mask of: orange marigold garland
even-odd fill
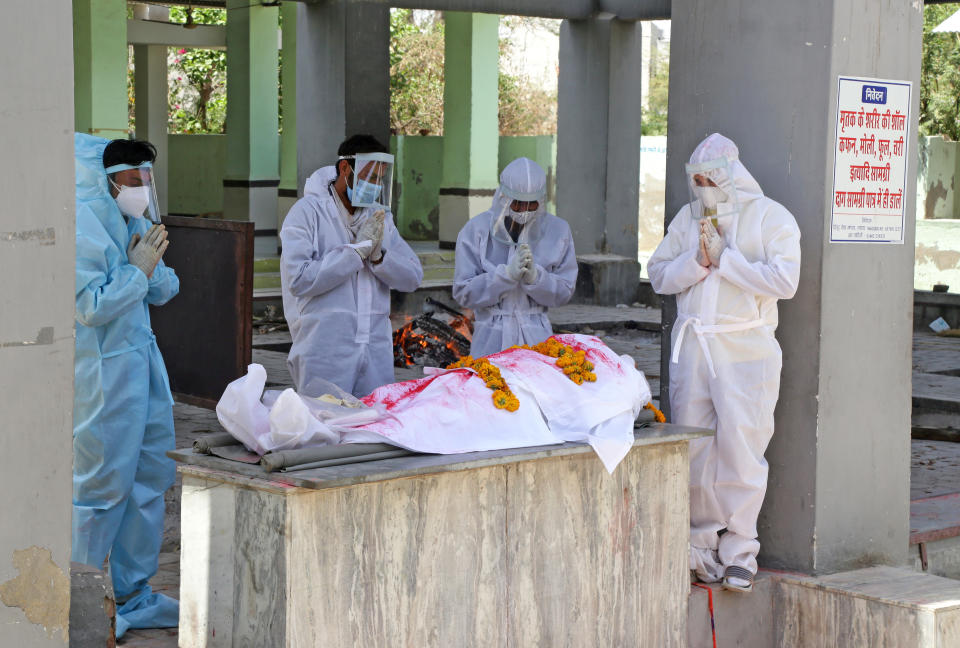
[[[597,376],[593,371],[594,365],[586,359],[585,351],[575,349],[571,346],[562,344],[554,338],[550,338],[543,342],[532,346],[526,345],[517,346],[512,348],[521,348],[534,351],[550,357],[556,358],[556,364],[570,380],[579,385],[585,382],[596,382]]]
[[[514,412],[519,409],[519,401],[509,388],[497,367],[493,365],[485,358],[476,359],[468,355],[447,367],[447,369],[469,368],[474,370],[484,381],[487,387],[493,391],[492,400],[496,408]]]
[[[662,411],[655,407],[651,401],[644,406],[644,409],[652,410],[654,415],[655,421],[658,423],[666,423],[666,418]]]

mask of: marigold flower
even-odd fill
[[[644,407],[644,409],[648,409],[653,411],[656,422],[661,423],[665,423],[666,421],[665,415],[658,409],[654,406],[652,402],[648,402]]]

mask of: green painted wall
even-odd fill
[[[393,208],[401,235],[410,240],[436,240],[438,229],[438,192],[442,182],[443,136],[401,136],[391,138],[390,147],[395,157]],[[219,214],[222,210],[223,181],[227,157],[226,135],[169,135],[168,139],[169,155],[169,212],[177,214]],[[532,136],[528,137],[499,137],[498,173],[513,159],[524,156],[534,160],[544,167],[548,177],[548,211],[555,213],[554,192],[556,141],[554,136]]]
[[[228,96],[227,131],[231,133],[227,172],[229,178],[258,180],[279,178],[278,106],[277,96],[278,68],[277,29],[279,21],[278,7],[264,7],[246,0],[227,0],[227,52]]]
[[[126,138],[128,133],[127,69],[128,57],[127,32],[127,0],[73,0],[75,130],[108,138]]]
[[[438,240],[438,193],[443,181],[443,156],[444,136],[401,136],[391,138],[391,150],[396,156],[395,183],[393,204],[399,230],[404,237],[410,240]],[[554,193],[556,158],[556,136],[532,136],[528,137],[499,137],[497,176],[507,163],[518,157],[529,157],[545,168],[548,180],[548,194],[547,209],[555,214]]]
[[[226,135],[168,135],[169,162],[168,167],[168,191],[169,211],[173,214],[202,215],[222,215],[223,186],[222,182],[225,174],[227,139]]]
[[[296,20],[298,3],[286,2],[281,5],[282,27],[282,60],[281,75],[282,87],[283,131],[281,135],[280,170],[280,188],[296,190],[298,181],[297,168],[296,61]]]
[[[436,240],[438,236],[439,215],[438,208],[438,193],[442,179],[443,155],[443,136],[400,136],[391,138],[391,150],[395,156],[393,208],[401,235],[410,240]]]
[[[445,12],[445,42],[444,131],[449,151],[458,151],[457,155],[444,156],[442,171],[443,187],[471,188],[475,189],[496,187],[497,179],[493,173],[497,155],[495,135],[498,131],[498,68],[499,45],[498,36],[499,16],[479,13]]]

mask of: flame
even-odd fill
[[[435,349],[442,347],[448,350],[454,361],[460,358],[466,350],[455,339],[444,336],[439,336],[427,331],[420,333],[416,331],[419,323],[417,319],[408,317],[406,324],[394,331],[394,347],[395,361],[401,361],[407,366],[415,365],[419,356],[429,353],[431,348]],[[449,326],[468,340],[472,337],[470,322],[464,318],[454,318],[449,322]]]

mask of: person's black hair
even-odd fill
[[[351,156],[360,153],[389,153],[389,149],[373,136],[368,134],[355,134],[343,141],[338,148],[337,156]],[[339,159],[336,164],[339,175]],[[353,169],[353,163],[349,160],[347,161]]]
[[[154,162],[157,156],[157,152],[155,146],[149,142],[140,140],[116,139],[108,143],[104,150],[103,157],[104,168],[108,168],[117,164],[128,164],[132,166],[137,166],[146,162]]]
[[[389,153],[388,149],[381,142],[371,135],[365,134],[355,134],[341,143],[338,149],[338,156],[343,156],[354,155],[360,153]]]

